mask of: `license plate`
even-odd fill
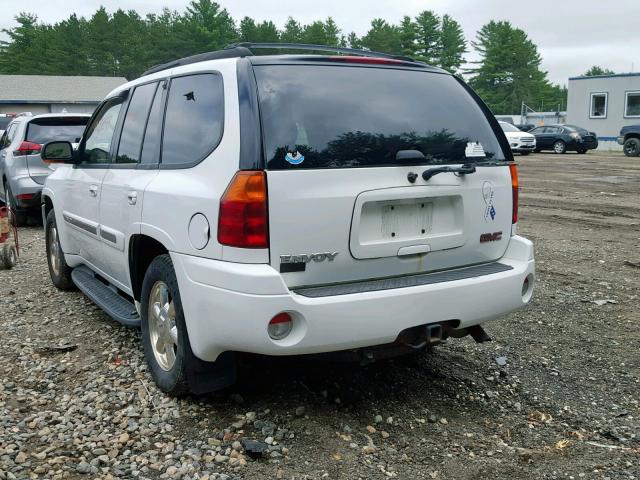
[[[382,208],[381,235],[383,239],[396,240],[426,236],[430,234],[432,229],[432,218],[433,206],[432,202],[420,201],[415,203],[392,203],[386,204]]]

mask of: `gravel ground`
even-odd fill
[[[247,358],[242,380],[233,389],[213,395],[177,400],[163,396],[154,386],[145,366],[138,332],[115,324],[78,292],[58,292],[49,282],[41,228],[22,228],[23,252],[14,271],[0,271],[0,318],[4,345],[0,361],[0,479],[29,478],[110,478],[457,479],[640,479],[640,339],[638,302],[640,291],[640,161],[620,156],[591,154],[537,155],[518,158],[522,185],[520,232],[536,242],[538,279],[534,300],[528,308],[487,325],[494,342],[477,345],[468,339],[452,340],[421,357],[380,362],[365,367],[287,359]],[[265,451],[259,459],[249,455],[247,440],[256,440]]]

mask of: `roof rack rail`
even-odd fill
[[[202,53],[186,57],[162,64],[156,65],[143,72],[141,76],[144,76],[171,68],[209,60],[244,57],[253,55],[249,49],[239,46],[229,46],[224,49],[216,51]]]
[[[361,49],[328,46],[324,45],[289,43],[260,43],[242,42],[229,45],[222,50],[207,52],[186,57],[162,64],[156,65],[143,72],[141,76],[143,76],[162,71],[167,69],[209,60],[244,57],[253,55],[252,49],[300,50],[330,52],[357,56],[368,57],[385,58],[420,63],[410,57],[390,54]]]
[[[386,58],[415,62],[413,58],[405,56],[391,54],[369,50],[313,44],[291,43],[281,43],[277,42],[271,43],[263,43],[241,42],[228,45],[226,48],[236,48],[241,47],[249,49],[285,49],[296,50],[319,51],[332,52],[351,55],[367,57]]]

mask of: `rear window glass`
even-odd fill
[[[25,138],[26,141],[42,144],[52,141],[68,141],[74,143],[79,141],[83,134],[86,125],[90,117],[68,117],[66,118],[46,118],[34,120],[28,123]]]
[[[254,67],[258,86],[265,155],[269,169],[332,168],[374,167],[395,165],[469,163],[485,159],[501,160],[505,158],[494,133],[479,105],[451,75],[396,69],[336,66],[271,65]],[[420,150],[426,159],[410,158],[396,161],[396,153],[401,150]]]

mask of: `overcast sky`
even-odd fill
[[[468,40],[474,39],[478,29],[489,20],[508,20],[525,31],[538,47],[543,59],[543,67],[549,74],[549,80],[565,85],[568,77],[584,73],[591,65],[598,65],[619,72],[640,71],[640,29],[636,26],[640,18],[640,0],[615,0],[606,2],[590,0],[542,0],[527,2],[519,0],[344,0],[284,0],[270,1],[248,0],[221,0],[220,4],[237,20],[245,16],[250,16],[258,20],[271,19],[281,28],[289,15],[303,23],[332,16],[345,34],[353,30],[359,35],[366,33],[371,20],[377,16],[395,24],[405,15],[415,16],[420,11],[430,9],[441,15],[447,13],[461,23]],[[10,28],[15,25],[13,17],[20,11],[35,13],[45,23],[55,22],[68,17],[72,12],[88,17],[102,4],[110,11],[119,8],[136,10],[142,14],[160,11],[163,6],[183,11],[189,0],[0,0],[0,28]],[[473,59],[473,54],[469,53],[466,58]]]

